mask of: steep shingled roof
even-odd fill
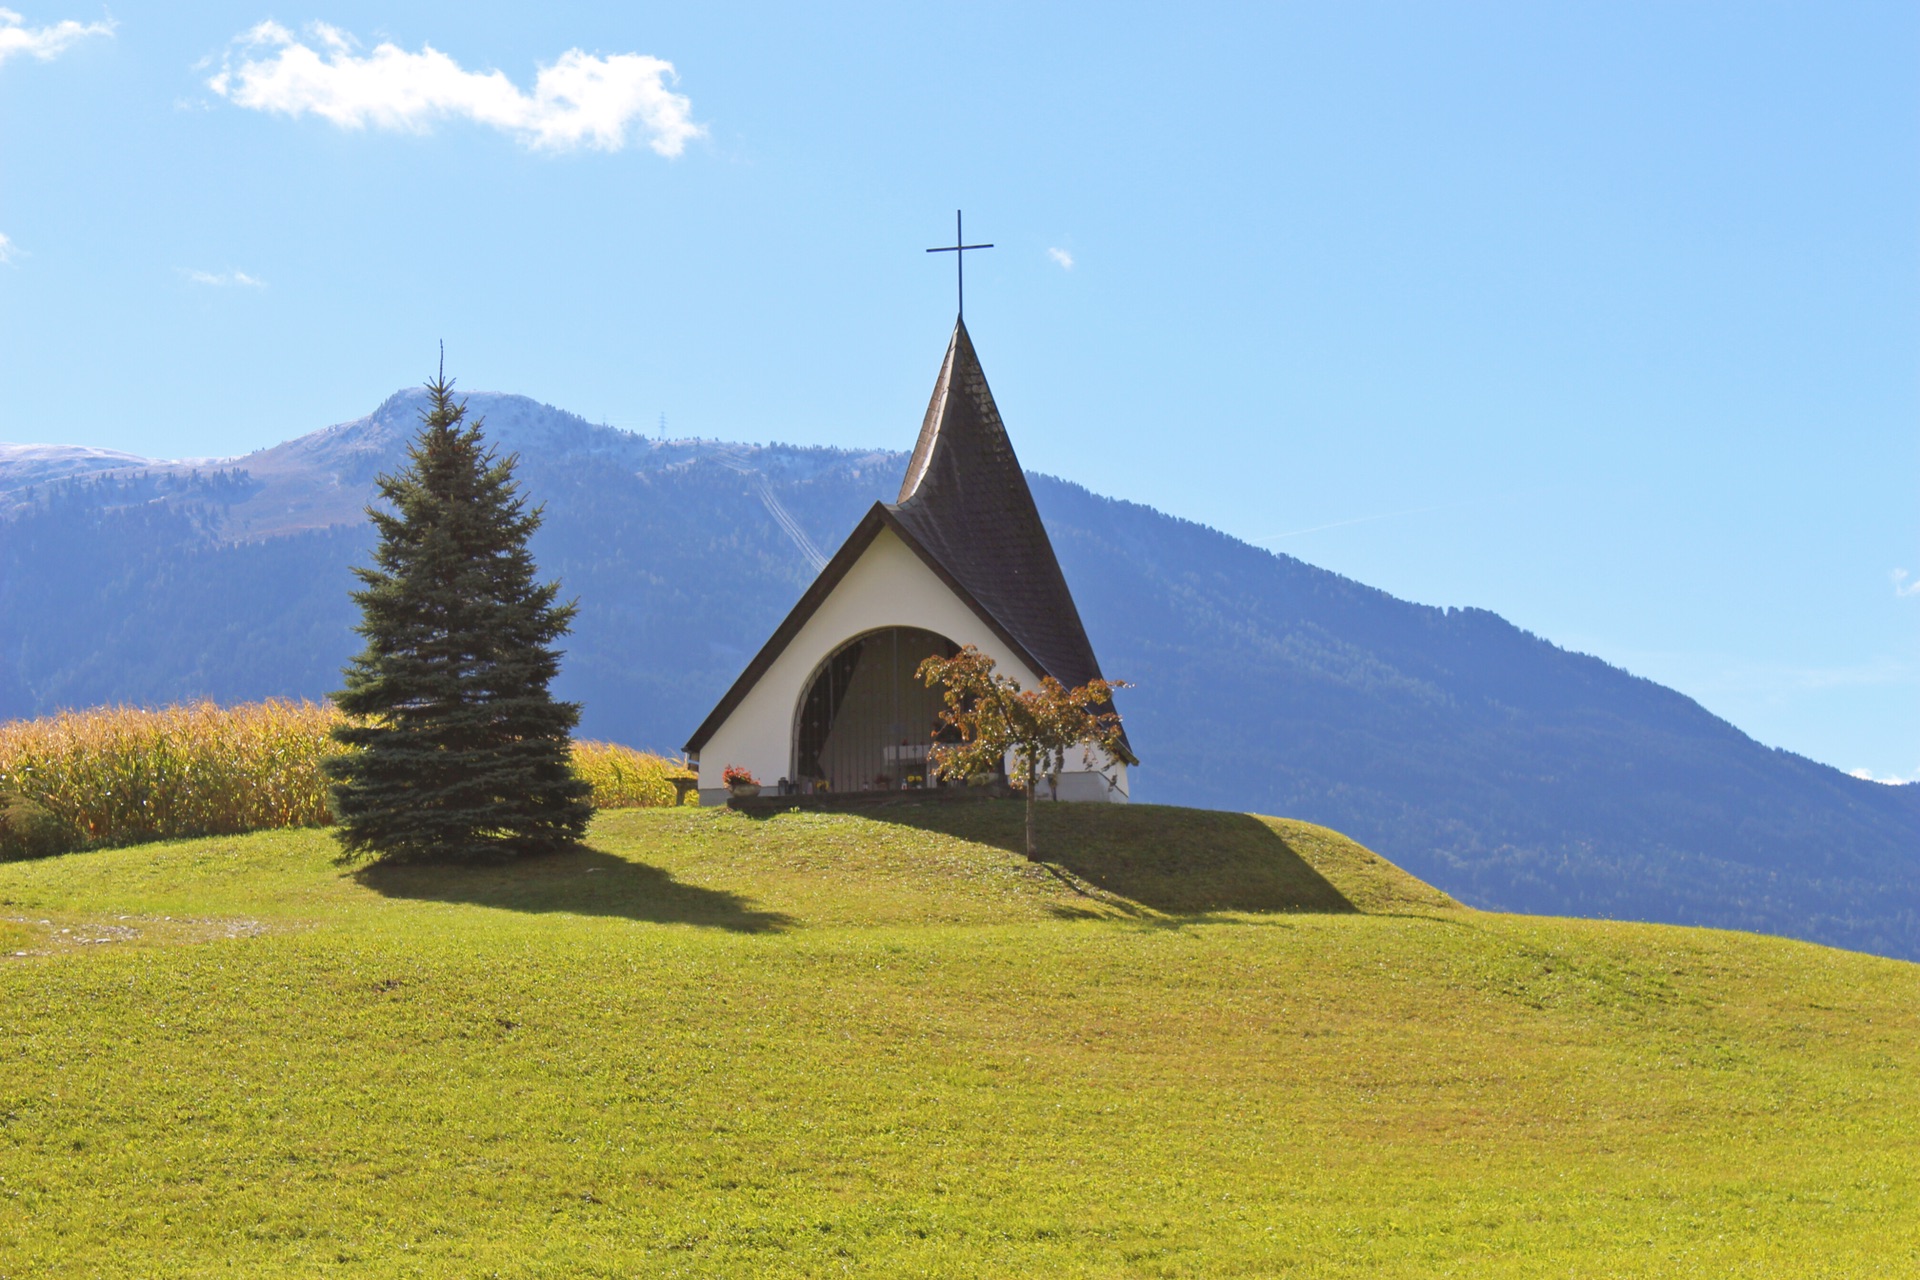
[[[688,753],[699,752],[884,528],[898,535],[1028,666],[1072,688],[1100,676],[1100,669],[963,322],[957,322],[897,503],[876,503],[686,744]]]
[[[1019,644],[1039,661],[1042,671],[1072,688],[1100,675],[1100,669],[963,321],[957,323],[893,513],[915,538]]]

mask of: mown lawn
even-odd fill
[[[1744,934],[1481,914],[1460,907],[1332,833],[1304,825],[1145,806],[1043,812],[1050,867],[1017,857],[1019,809],[1008,803],[753,818],[709,809],[607,813],[582,855],[504,869],[356,872],[335,866],[324,831],[144,845],[0,868],[0,1275],[353,1275],[1888,1276],[1920,1272],[1920,967]]]

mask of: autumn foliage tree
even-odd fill
[[[1072,751],[1098,752],[1112,763],[1137,764],[1126,743],[1119,714],[1113,709],[1112,694],[1127,682],[1097,679],[1070,689],[1049,675],[1034,690],[1023,689],[1018,680],[996,672],[994,660],[969,644],[951,658],[928,657],[916,674],[929,686],[942,689],[941,723],[958,733],[959,742],[934,743],[928,756],[935,773],[950,779],[963,779],[982,773],[996,773],[1011,760],[1010,779],[1025,794],[1025,842],[1028,859],[1037,859],[1034,818],[1038,787],[1046,779],[1056,798],[1059,779]]]

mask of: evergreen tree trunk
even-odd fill
[[[335,739],[352,749],[325,762],[338,838],[346,855],[395,860],[487,858],[560,849],[578,842],[590,816],[590,789],[571,769],[570,739],[580,708],[551,698],[548,687],[560,660],[552,643],[567,632],[575,607],[556,603],[558,584],[538,584],[527,540],[540,523],[540,511],[528,510],[511,476],[515,460],[495,457],[443,375],[428,385],[431,402],[403,473],[378,479],[380,495],[393,510],[368,509],[380,537],[372,568],[355,568],[366,648],[345,671],[345,687],[333,701],[357,722],[334,730]]]

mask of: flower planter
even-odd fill
[[[761,786],[757,784],[734,784],[729,787],[730,794],[737,798],[751,798],[759,796],[761,792]]]

